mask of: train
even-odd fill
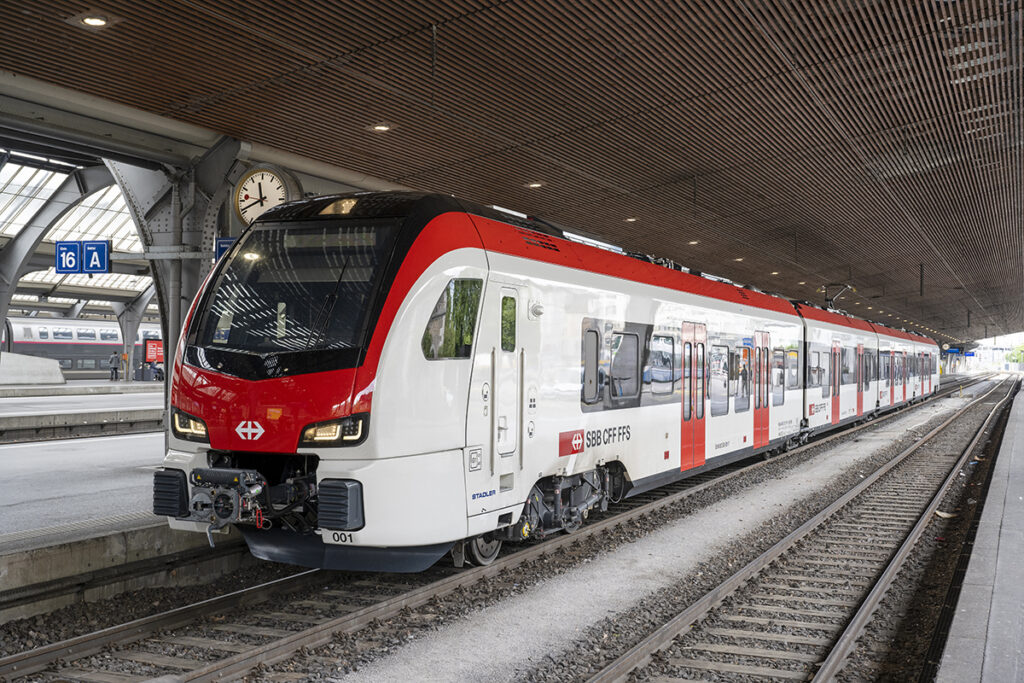
[[[19,317],[13,316],[6,319],[0,344],[2,350],[14,353],[48,358],[57,360],[65,379],[100,379],[109,377],[108,360],[112,352],[122,353],[122,337],[117,320],[60,318],[50,317]],[[160,340],[162,336],[159,323],[140,323],[135,345],[135,362],[144,360],[144,342],[150,339]]]
[[[175,528],[215,536],[234,524],[257,558],[330,569],[417,572],[449,555],[456,566],[493,563],[503,545],[578,529],[591,513],[648,490],[753,455],[786,450],[817,434],[924,399],[938,389],[938,346],[925,337],[689,271],[675,264],[587,244],[543,221],[437,194],[390,192],[321,196],[272,208],[247,229],[208,277],[189,310],[173,364],[168,444],[162,468],[154,473],[154,512]]]

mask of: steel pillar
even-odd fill
[[[132,301],[126,305],[115,301],[111,303],[120,327],[123,342],[122,353],[127,355],[125,375],[125,381],[129,382],[134,381],[134,351],[139,327],[147,307],[156,293],[155,285],[151,284],[148,288]]]

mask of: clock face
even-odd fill
[[[264,168],[252,169],[237,185],[235,192],[235,205],[238,215],[246,224],[250,224],[267,210],[291,199],[288,185],[283,177],[275,171]]]

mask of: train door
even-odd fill
[[[896,376],[895,372],[896,366],[896,350],[890,350],[888,359],[889,367],[890,407],[895,405],[895,396]]]
[[[840,360],[841,348],[839,342],[834,341],[831,354],[830,365],[830,378],[832,394],[831,421],[834,425],[839,423],[840,417],[840,403],[841,369]]]
[[[705,464],[706,442],[705,429],[706,375],[706,325],[686,322],[682,326],[682,380],[683,384],[680,469],[685,470]]]
[[[856,379],[857,395],[856,399],[857,417],[863,415],[864,379],[865,368],[864,367],[864,355],[863,344],[858,344],[856,354]]]
[[[907,387],[909,376],[909,367],[907,361],[907,355],[905,351],[901,353],[901,370],[900,374],[903,387],[902,392],[903,402],[906,402],[907,398]]]
[[[754,379],[755,383],[754,394],[755,398],[754,409],[754,441],[753,445],[755,449],[768,445],[770,439],[769,422],[769,394],[770,374],[769,369],[770,355],[768,350],[770,346],[769,332],[755,332],[754,367]]]
[[[927,353],[922,355],[922,372],[925,374],[922,376],[925,383],[923,385],[923,391],[926,395],[930,395],[932,392],[932,375],[931,354]]]

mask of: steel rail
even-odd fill
[[[887,412],[875,419],[845,429],[788,451],[784,455],[756,463],[599,521],[592,522],[572,534],[551,538],[535,546],[520,550],[485,567],[474,567],[395,597],[256,648],[251,653],[243,653],[184,675],[184,680],[218,680],[261,663],[277,661],[300,648],[327,642],[333,633],[354,631],[376,618],[382,618],[408,607],[418,606],[433,598],[554,552],[588,538],[675,504],[686,498],[742,475],[753,473],[764,467],[905,414],[906,408],[919,407],[943,397],[943,386],[936,393],[913,406],[909,405]],[[181,626],[199,617],[245,604],[256,604],[282,592],[299,590],[318,580],[330,580],[317,569],[301,573],[132,621],[0,659],[0,677],[22,676],[42,670],[58,659],[76,659],[99,651],[106,646],[142,639],[157,631]],[[988,378],[983,376],[971,382],[978,383]],[[252,657],[245,666],[246,656]]]
[[[965,449],[900,547],[890,560],[886,568],[862,603],[854,617],[849,622],[828,656],[819,669],[812,681],[830,681],[837,674],[856,645],[857,640],[862,636],[869,621],[926,529],[947,491],[974,452],[990,424],[1000,412],[1000,407],[1016,395],[1020,382],[1015,382],[1008,394],[998,402]]]
[[[862,481],[856,486],[799,527],[676,616],[650,634],[616,660],[589,679],[587,683],[610,683],[624,680],[629,673],[647,664],[654,652],[664,649],[721,601],[741,587],[772,562],[795,545],[835,513],[932,439],[969,410],[984,400],[999,387],[1001,383],[959,410]]]

